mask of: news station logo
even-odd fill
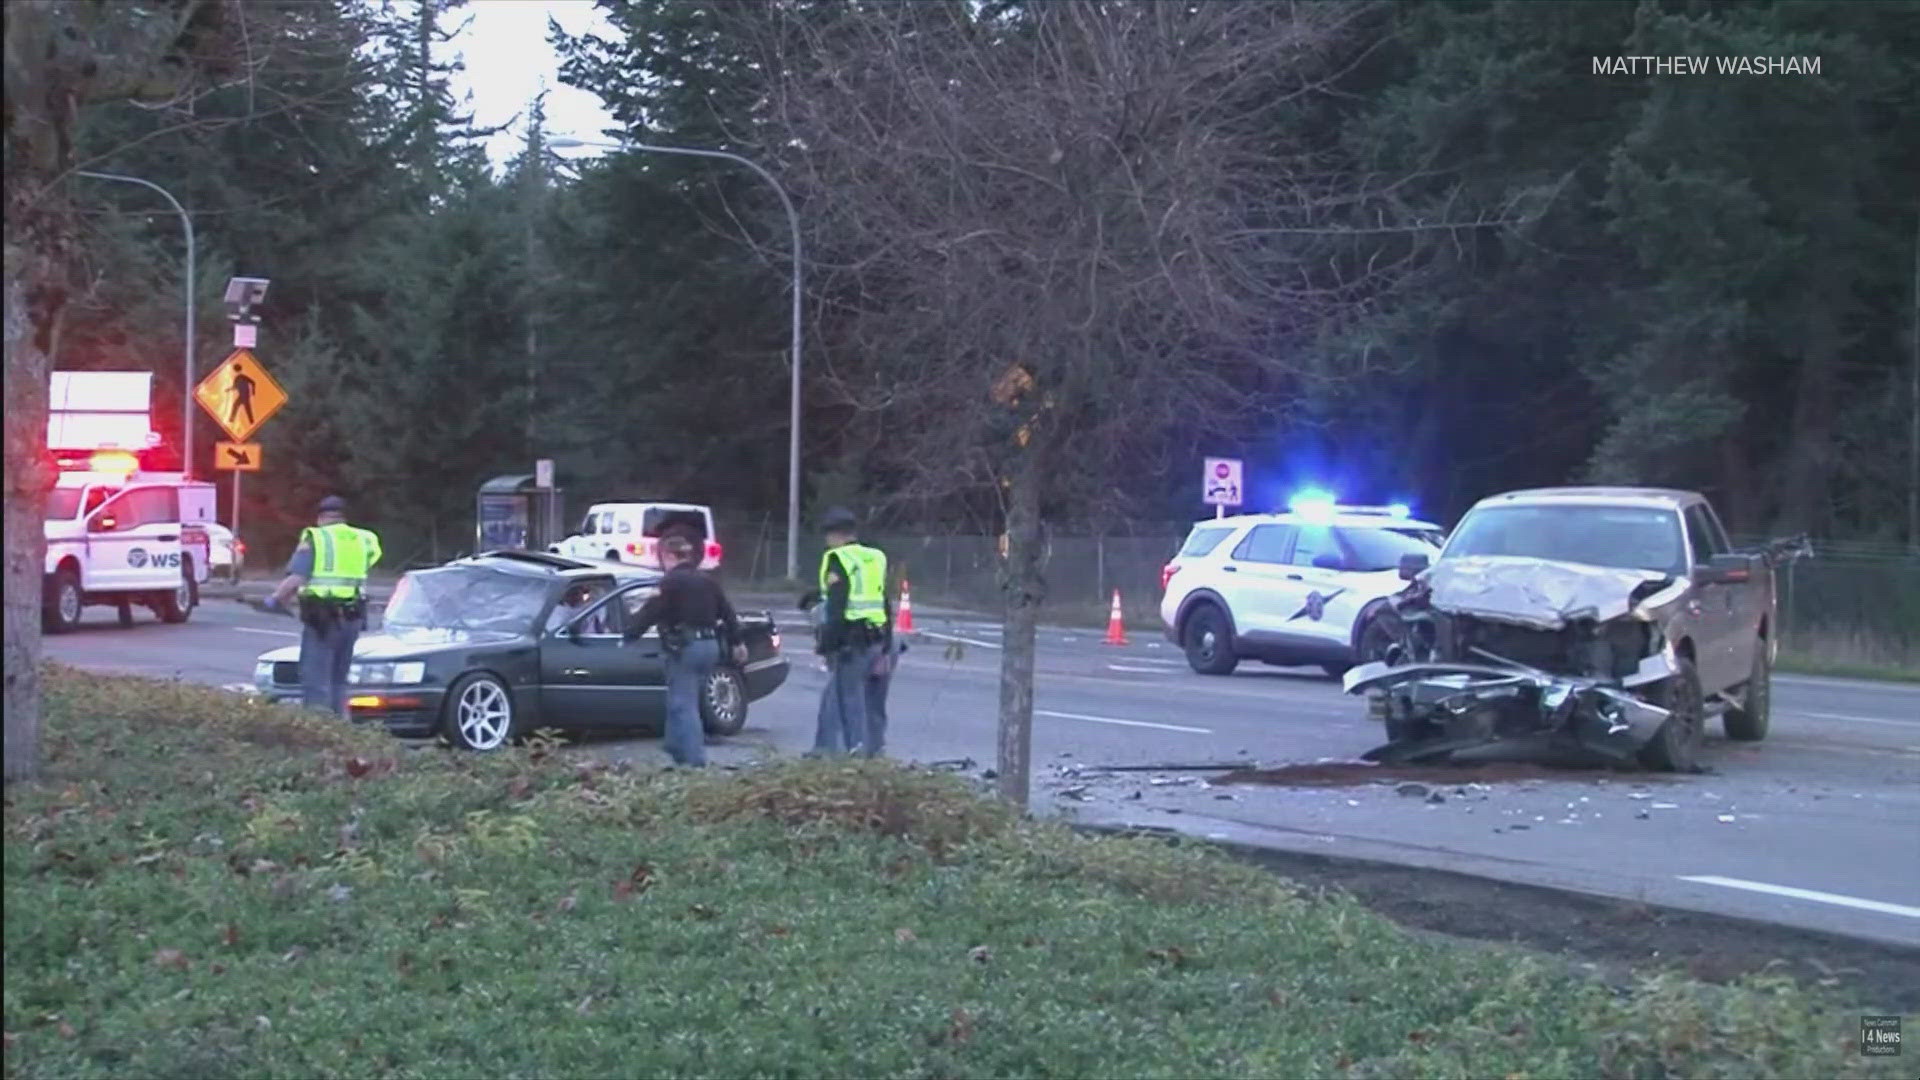
[[[1901,1047],[1901,1018],[1897,1016],[1863,1015],[1861,1019],[1861,1043],[1860,1048],[1862,1056],[1899,1056]]]

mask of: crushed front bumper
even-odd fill
[[[1389,741],[1362,756],[1383,763],[1426,763],[1567,755],[1622,763],[1631,762],[1668,720],[1668,710],[1641,697],[1643,691],[1671,677],[1677,669],[1665,653],[1646,657],[1632,675],[1622,680],[1560,676],[1525,666],[1438,662],[1394,664],[1375,662],[1352,668],[1342,680],[1346,693],[1366,695],[1372,715],[1386,723]]]

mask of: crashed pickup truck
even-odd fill
[[[1771,670],[1777,646],[1774,566],[1806,552],[1805,539],[1775,542],[1760,552],[1734,552],[1714,510],[1700,494],[1664,489],[1584,487],[1519,491],[1483,499],[1466,514],[1430,566],[1424,554],[1404,556],[1399,573],[1410,585],[1390,600],[1394,643],[1384,660],[1353,668],[1343,677],[1346,692],[1367,696],[1372,714],[1384,721],[1389,742],[1364,756],[1393,763],[1485,760],[1521,756],[1692,772],[1708,717],[1717,712],[1730,740],[1760,741],[1768,733]]]

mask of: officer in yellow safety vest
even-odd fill
[[[303,626],[300,665],[303,704],[307,707],[347,716],[347,687],[355,644],[366,623],[367,608],[365,587],[369,572],[383,554],[377,534],[345,523],[345,500],[333,495],[320,501],[316,525],[303,530],[285,577],[265,606],[282,611],[297,592],[299,599],[299,613]]]
[[[818,715],[814,756],[855,753],[876,757],[884,743],[884,713],[872,716],[868,704],[868,682],[878,663],[892,656],[892,610],[887,590],[888,564],[884,551],[857,542],[857,521],[849,510],[835,509],[824,519],[827,549],[821,559],[817,596],[825,608],[816,620],[816,651],[825,659],[830,674]]]

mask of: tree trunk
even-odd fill
[[[1010,484],[1007,520],[1008,546],[1002,586],[1005,600],[998,733],[998,789],[1001,796],[1023,810],[1029,805],[1033,702],[1037,620],[1045,591],[1042,563],[1041,488],[1044,471],[1037,466],[1038,445],[1026,452]]]
[[[37,258],[11,234],[5,240],[4,315],[5,348],[4,577],[4,777],[7,782],[34,776],[39,772],[41,614],[45,541],[43,523],[48,464],[45,446],[49,384],[49,362],[29,304]]]

